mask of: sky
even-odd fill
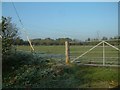
[[[27,32],[30,39],[37,38],[54,38],[52,39],[60,38],[64,38],[68,37],[74,39],[84,40],[88,38],[100,38],[104,36],[109,37],[113,37],[117,35],[118,35],[118,3],[116,2],[15,2],[14,4],[23,23],[26,31]],[[19,30],[21,38],[26,39],[26,36],[22,30],[20,23],[13,7],[11,2],[6,2],[8,3],[3,2],[5,3],[2,3],[2,15],[4,16],[8,16],[12,17],[12,22],[15,23],[20,30]]]

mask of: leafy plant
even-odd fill
[[[11,54],[13,51],[13,46],[12,46],[15,40],[18,36],[18,29],[15,24],[11,23],[11,18],[9,17],[2,17],[2,29],[0,33],[1,33],[2,37],[2,54],[5,55]]]

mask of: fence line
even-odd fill
[[[120,49],[112,45],[105,41],[102,41],[90,49],[79,56],[71,61],[71,63],[83,56],[85,55],[92,50],[97,47],[101,44],[104,44],[102,45],[103,49],[103,58],[102,56],[103,60],[103,66],[105,66],[105,57],[106,59],[105,54],[105,44],[106,44],[111,47],[115,49],[116,50],[120,51]],[[117,58],[118,58],[118,57],[117,56]]]
[[[73,62],[86,54],[98,46],[103,43],[103,41],[99,43],[84,53],[73,60],[70,62]]]

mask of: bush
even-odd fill
[[[49,61],[47,58],[43,58],[39,57],[39,55],[33,53],[25,52],[17,52],[14,54],[8,55],[4,55],[2,59],[3,59],[2,65],[3,67],[2,68],[3,70],[3,74],[9,73],[14,71],[15,70],[19,69],[19,68],[24,66],[25,65],[37,66],[36,67],[39,65],[41,68],[44,68]]]

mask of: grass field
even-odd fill
[[[65,59],[65,46],[34,46],[35,50],[35,52],[44,53],[49,55],[50,54],[55,55],[53,56],[57,55],[59,55],[61,56],[56,58],[60,59],[58,58],[63,59]],[[91,51],[82,57],[77,60],[80,60],[82,62],[87,63],[91,62],[102,63],[103,51],[103,47],[101,46],[99,46],[95,48]],[[113,64],[118,64],[118,51],[113,48],[109,46],[105,46],[105,57],[106,63]],[[81,46],[77,45],[79,46],[70,46],[70,56],[71,60],[72,60],[82,54],[89,50],[89,49],[93,47],[94,46]],[[19,50],[26,51],[30,51],[30,47],[28,46],[18,46],[17,49]]]
[[[63,46],[34,46],[36,52],[38,52],[50,54],[64,54],[65,52],[65,47]],[[71,55],[78,56],[85,52],[94,46],[70,46],[70,51]],[[108,56],[114,57],[118,57],[118,51],[117,51],[114,49],[108,46],[106,48],[105,46],[105,51],[106,57],[110,57]],[[98,57],[97,56],[101,57],[102,53],[102,47],[100,46],[98,47],[97,47],[94,49],[89,53],[87,54],[91,56],[90,57],[94,56]],[[17,49],[20,50],[26,51],[30,51],[30,47],[28,46],[17,46]]]

